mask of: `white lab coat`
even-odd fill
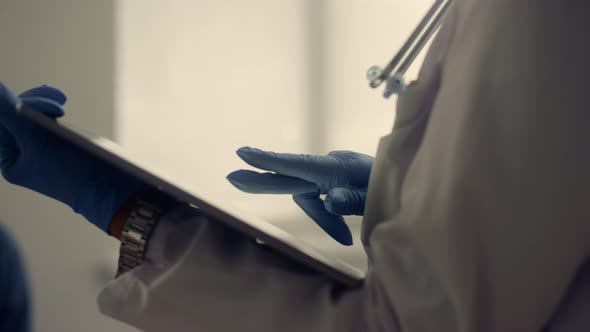
[[[590,315],[583,303],[590,303],[590,271],[582,270],[590,250],[590,111],[590,91],[585,81],[590,75],[589,2],[569,0],[456,0],[450,9],[450,15],[429,52],[418,80],[400,97],[394,131],[381,139],[371,177],[362,237],[371,264],[363,287],[351,289],[339,287],[324,277],[303,268],[212,221],[205,220],[189,208],[180,208],[167,215],[156,230],[148,255],[150,262],[110,283],[99,296],[99,306],[103,313],[147,331],[293,331],[516,332],[541,331],[551,320],[549,331],[590,331]]]

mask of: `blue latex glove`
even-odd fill
[[[66,204],[101,229],[106,232],[114,215],[130,196],[144,188],[141,182],[95,158],[83,151],[46,132],[18,114],[15,107],[17,103],[21,102],[50,117],[57,118],[64,115],[63,107],[67,97],[59,90],[48,86],[44,86],[30,90],[17,97],[0,83],[0,170],[4,178],[10,183],[24,187],[48,196]]]
[[[248,193],[279,194],[292,194],[294,200],[303,210],[310,217],[325,231],[336,240],[345,245],[351,245],[353,241],[351,233],[342,216],[347,215],[363,215],[368,184],[373,158],[367,155],[348,151],[334,151],[325,156],[301,155],[268,152],[244,146],[237,151],[238,156],[250,165],[272,173],[259,173],[247,170],[238,170],[228,175],[227,179],[237,188]],[[323,201],[319,196],[326,195]]]
[[[0,227],[0,327],[0,331],[23,332],[27,332],[31,330],[30,317],[30,301],[28,281],[22,261],[15,242],[10,235]]]

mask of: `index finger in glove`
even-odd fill
[[[54,118],[60,117],[64,115],[64,111],[62,106],[67,102],[67,98],[63,92],[56,88],[45,85],[28,90],[21,94],[19,96],[22,102],[34,109]]]
[[[21,99],[26,98],[32,97],[43,98],[51,100],[60,105],[64,106],[67,100],[67,96],[60,90],[56,88],[46,85],[42,85],[42,86],[30,89],[20,94],[19,96]]]
[[[66,100],[60,96],[61,91],[48,87],[42,87],[30,90],[24,93],[22,99],[18,97],[9,89],[4,85],[0,83],[0,125],[4,131],[8,132],[15,137],[17,141],[29,135],[33,125],[28,121],[19,115],[17,109],[20,105],[25,104],[28,106],[53,117],[58,117],[63,115],[63,109],[60,103]],[[46,98],[41,96],[47,96],[52,98]],[[35,96],[36,93],[40,96]]]
[[[41,112],[44,114],[53,118],[57,118],[63,116],[64,112],[63,107],[58,103],[50,99],[42,97],[27,97],[25,98],[21,98],[22,103],[32,108],[37,111]]]
[[[295,177],[316,183],[322,183],[326,176],[330,175],[333,171],[335,166],[335,161],[332,157],[297,154],[279,153],[264,151],[259,149],[248,147],[242,147],[237,152],[238,156],[248,164],[257,168],[278,173],[289,176]]]

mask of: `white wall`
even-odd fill
[[[303,151],[307,143],[304,127],[306,120],[307,93],[305,84],[307,63],[304,25],[305,1],[248,0],[201,1],[181,0],[164,1],[152,0],[130,0],[118,2],[117,81],[117,136],[121,143],[155,163],[162,164],[189,186],[204,188],[213,196],[222,196],[241,205],[260,202],[259,198],[242,195],[227,183],[225,176],[231,171],[242,166],[233,152],[241,146],[251,145],[273,150]],[[263,211],[270,208],[265,204],[258,207]]]

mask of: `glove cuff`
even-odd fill
[[[75,212],[80,214],[93,224],[108,234],[108,228],[111,223],[113,218],[120,208],[132,197],[141,192],[146,191],[149,187],[138,180],[131,176],[106,176],[92,183],[82,190],[84,196],[78,196],[72,207]]]

